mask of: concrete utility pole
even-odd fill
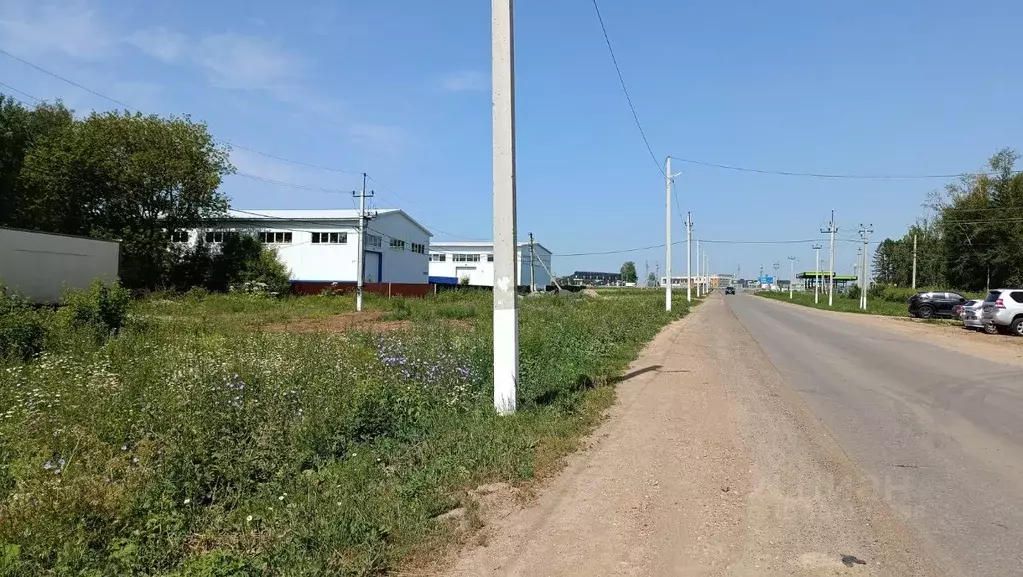
[[[672,195],[672,185],[671,158],[669,155],[666,159],[665,179],[666,195],[666,274],[667,281],[665,288],[665,303],[666,311],[672,311],[672,266],[671,247]]]
[[[815,295],[815,304],[819,304],[819,295],[820,273],[820,257],[819,253],[822,246],[818,243],[811,246],[815,251],[815,277],[814,281]]]
[[[709,294],[711,287],[709,270],[709,257],[704,250],[704,277],[705,283],[704,295]]]
[[[363,173],[363,182],[361,191],[353,192],[353,196],[360,197],[359,222],[357,249],[357,272],[356,295],[356,310],[361,312],[363,308],[363,292],[365,272],[365,233],[367,217],[366,212],[366,199],[373,196],[373,192],[366,192],[367,173]]]
[[[869,289],[869,283],[868,281],[869,271],[867,263],[867,256],[869,252],[869,234],[873,233],[872,225],[865,226],[861,224],[860,235],[863,242],[862,259],[861,269],[862,273],[860,307],[863,311],[867,309],[867,293]]]
[[[535,254],[534,249],[534,236],[531,231],[529,234],[530,264],[530,293],[535,292],[535,271],[534,258]]]
[[[829,307],[833,306],[834,287],[835,285],[834,279],[835,257],[835,235],[838,229],[835,225],[834,218],[834,211],[832,210],[828,229],[821,229],[821,232],[830,234],[830,261],[828,275],[829,280],[828,295],[828,301]]]
[[[691,268],[692,252],[691,245],[693,224],[691,217],[691,212],[687,212],[686,232],[687,272],[687,302],[692,302],[692,273]]]
[[[796,260],[796,256],[789,256],[788,258],[790,262],[790,269],[789,288],[790,286],[789,294],[790,300],[793,299],[793,290],[794,268],[794,264]]]
[[[700,240],[697,237],[696,244],[696,280],[697,298],[700,298],[702,293],[701,266],[702,261]]]
[[[494,356],[493,360],[494,406],[498,413],[504,415],[514,413],[516,408],[516,392],[519,368],[518,347],[518,301],[516,291],[516,198],[515,109],[513,0],[492,0],[492,111],[493,133],[493,202],[494,234],[493,335]]]
[[[918,235],[914,234],[913,241],[913,252],[912,275],[912,287],[915,291],[916,287],[917,269],[917,236]]]

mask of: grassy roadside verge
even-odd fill
[[[162,575],[166,576],[351,575],[382,573],[450,538],[451,528],[434,517],[463,503],[465,489],[496,480],[522,484],[551,472],[614,399],[609,383],[664,325],[688,312],[684,297],[666,314],[661,292],[637,290],[592,299],[578,296],[525,298],[521,308],[519,413],[498,419],[492,411],[490,294],[450,293],[423,300],[370,301],[378,316],[342,332],[293,332],[279,325],[351,312],[349,297],[309,297],[280,301],[250,294],[151,300],[135,307],[130,325],[103,345],[57,347],[28,362],[9,361],[0,374],[0,575]]]
[[[814,303],[814,294],[810,292],[794,292],[791,301],[788,292],[771,292],[763,291],[756,294],[762,297],[825,310],[834,310],[834,311],[908,318],[908,305],[904,302],[894,302],[886,300],[868,298],[867,309],[863,310],[859,308],[859,298],[848,298],[843,295],[836,294],[833,300],[834,306],[829,306],[827,294],[821,294],[818,303]]]

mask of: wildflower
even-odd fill
[[[253,521],[253,517],[252,515],[248,515],[246,518],[247,523],[248,522],[252,522]]]
[[[127,445],[122,445],[121,447],[121,451],[127,451],[128,449]]]
[[[44,463],[43,467],[45,470],[49,470],[53,468],[53,463],[49,460]]]
[[[191,503],[191,499],[189,498],[185,498],[183,502],[186,506],[187,505]]]

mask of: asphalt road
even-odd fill
[[[1023,367],[986,360],[877,328],[842,322],[834,316],[753,296],[726,296],[727,306],[755,340],[786,382],[795,389],[849,457],[873,483],[874,490],[905,523],[949,575],[1003,576],[1023,574]]]

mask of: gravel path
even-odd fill
[[[632,377],[618,385],[618,401],[609,418],[593,435],[590,448],[572,457],[565,471],[526,508],[493,511],[480,545],[462,551],[444,574],[455,576],[486,575],[561,576],[634,575],[639,576],[700,575],[939,575],[938,571],[866,479],[782,378],[719,295],[705,301],[692,315],[662,331],[632,366]]]

